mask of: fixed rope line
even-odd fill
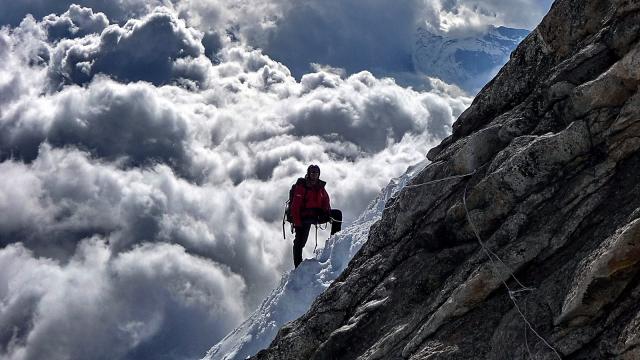
[[[528,288],[521,284],[507,265],[494,253],[489,250],[484,243],[479,235],[479,234],[475,225],[471,219],[466,202],[466,195],[468,183],[466,183],[463,195],[463,203],[465,210],[467,219],[480,245],[489,259],[494,270],[497,276],[499,276],[499,272],[494,259],[489,255],[493,253],[496,258],[506,267],[509,272],[511,277],[523,288],[517,291],[532,291],[533,289]],[[555,348],[546,341],[533,327],[521,310],[514,295],[516,292],[512,291],[505,280],[501,280],[502,283],[508,291],[509,297],[514,305],[514,307],[530,330],[550,349],[551,349],[558,359],[562,360],[562,358]],[[526,345],[527,351],[531,354],[527,343]]]
[[[474,175],[477,171],[478,170],[486,165],[486,164],[477,169],[470,173],[465,174],[461,175],[456,175],[443,178],[430,181],[423,183],[411,185],[407,185],[403,187],[403,189],[410,188],[417,188],[423,186],[437,183],[451,180],[463,178],[468,177]],[[383,210],[385,210],[392,207],[396,205],[397,202],[394,202],[393,204],[389,206],[384,208]]]
[[[536,289],[534,288],[524,287],[524,288],[517,290],[512,290],[511,293],[515,295],[517,295],[519,293],[533,291]]]
[[[526,323],[523,328],[524,332],[524,337],[525,347],[529,356],[529,359],[533,360],[534,358],[532,354],[529,346],[527,337],[528,329]],[[527,306],[526,299],[525,298],[524,307],[524,312],[526,316]]]
[[[495,263],[494,257],[498,261],[508,270],[510,277],[514,279],[517,284],[521,287],[521,289],[513,291],[509,289],[510,293],[514,294],[518,292],[528,291],[532,291],[533,289],[523,285],[513,273],[508,265],[503,262],[500,257],[488,248],[482,240],[477,229],[475,225],[472,221],[469,214],[466,202],[466,195],[468,184],[467,182],[464,189],[463,198],[463,203],[467,219],[470,224],[473,231],[484,252],[491,261],[494,270],[497,270],[498,268]]]
[[[477,170],[476,168],[476,170],[470,173],[465,174],[461,175],[457,175],[444,178],[438,179],[423,183],[419,184],[409,185],[404,186],[404,188],[415,188],[430,184],[446,181],[454,179],[463,178],[471,176],[475,174]]]
[[[315,225],[315,246],[313,252],[315,253],[318,243],[318,228],[320,228],[320,230],[326,230],[328,227],[328,223],[325,223],[325,227],[323,229],[322,224],[318,224],[317,222],[313,225]],[[337,222],[341,222],[343,221],[338,221],[330,217],[330,220],[333,221]]]

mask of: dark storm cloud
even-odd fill
[[[202,36],[199,32],[187,27],[182,20],[178,19],[173,12],[165,8],[157,8],[141,20],[130,20],[121,27],[117,25],[108,26],[99,36],[90,36],[79,39],[61,41],[53,51],[50,73],[54,80],[82,84],[92,79],[96,74],[103,73],[122,81],[148,81],[158,85],[167,83],[173,79],[172,69],[175,60],[188,57],[195,58],[204,54],[204,48],[200,41]]]
[[[91,8],[96,12],[103,12],[110,18],[119,22],[128,18],[143,15],[147,13],[149,9],[161,4],[161,1],[135,0],[104,1],[102,0],[58,0],[54,1],[48,0],[30,0],[26,1],[0,0],[0,23],[15,26],[17,25],[29,14],[38,19],[50,14],[61,14],[68,10],[71,5],[76,4],[85,7]]]
[[[153,88],[143,83],[124,86],[107,79],[98,79],[86,88],[68,87],[61,92],[46,98],[28,98],[16,104],[2,115],[0,123],[0,152],[6,156],[12,155],[30,161],[36,158],[40,144],[46,140],[52,145],[61,147],[72,145],[88,150],[96,156],[114,161],[118,161],[127,166],[151,165],[155,162],[166,163],[188,175],[189,161],[185,154],[187,126],[186,121],[168,102],[156,98]]]
[[[258,28],[247,25],[243,34],[249,42],[262,48],[275,59],[283,62],[289,66],[297,77],[310,71],[311,63],[320,63],[345,68],[350,74],[363,70],[383,70],[391,72],[412,71],[411,47],[413,36],[421,11],[422,1],[389,2],[376,0],[366,2],[329,0],[331,1],[302,1],[280,2],[282,14],[275,23],[273,28]]]
[[[91,8],[84,8],[78,5],[72,4],[67,11],[59,16],[52,14],[45,16],[42,21],[43,26],[47,29],[49,39],[54,41],[65,38],[74,38],[83,36],[94,33],[100,33],[110,24],[104,13],[94,13]]]

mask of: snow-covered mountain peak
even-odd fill
[[[453,83],[458,85],[470,92],[475,93],[494,76],[509,58],[510,54],[515,48],[528,34],[527,30],[490,26],[484,34],[474,36],[458,37],[435,34],[424,28],[419,28],[416,33],[413,55],[414,66],[416,71],[441,79],[448,83]]]

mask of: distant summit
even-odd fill
[[[434,34],[423,28],[417,30],[413,54],[413,60],[416,72],[439,78],[445,82],[455,84],[474,94],[491,79],[495,76],[498,70],[508,61],[510,54],[523,39],[528,35],[529,31],[527,30],[491,26],[485,35],[460,38],[448,37]]]

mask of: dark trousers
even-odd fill
[[[295,227],[295,236],[293,248],[293,252],[294,266],[297,268],[302,261],[302,251],[307,241],[311,226],[315,224],[321,224],[329,222],[331,223],[331,236],[341,230],[342,214],[340,210],[332,209],[329,216],[324,215],[317,218],[303,218],[302,225]]]

